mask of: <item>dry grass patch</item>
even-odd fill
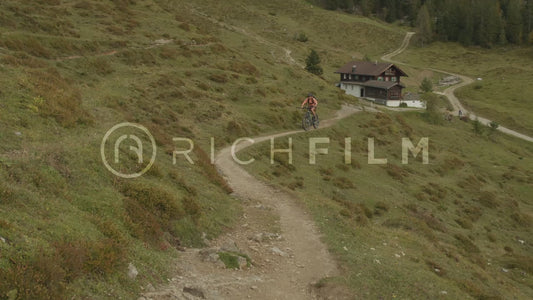
[[[80,123],[86,123],[90,121],[89,114],[82,108],[81,95],[79,89],[62,77],[56,69],[50,68],[49,69],[30,72],[31,87],[34,97],[29,107],[44,116],[52,117],[64,127],[71,127]]]

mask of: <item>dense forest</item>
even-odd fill
[[[533,44],[533,8],[533,0],[311,0],[316,4],[331,10],[341,10],[351,13],[367,16],[373,16],[389,22],[402,22],[418,28],[418,41],[422,44],[435,40],[450,41],[456,41],[466,45],[479,45],[485,47],[490,47],[494,45],[513,44]]]

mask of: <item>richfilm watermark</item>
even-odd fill
[[[147,128],[139,124],[125,122],[116,125],[107,131],[102,140],[101,147],[101,157],[106,168],[115,175],[124,178],[136,178],[147,172],[155,162],[157,149],[155,140]],[[402,164],[409,164],[409,153],[415,158],[421,155],[422,164],[429,164],[429,137],[422,137],[415,146],[409,137],[401,138]],[[183,137],[174,137],[175,148],[172,153],[172,164],[176,166],[178,159],[184,159],[190,164],[196,164],[191,156],[196,143],[191,139]],[[308,142],[308,164],[313,165],[317,164],[317,155],[329,155],[329,145],[331,141],[329,137],[309,137]],[[254,157],[242,157],[238,155],[239,150],[256,143],[255,139],[248,137],[242,137],[235,140],[229,148],[232,160],[239,165],[248,165],[256,162]],[[270,139],[270,164],[275,165],[275,155],[286,155],[288,159],[288,164],[293,164],[293,138],[285,137],[285,149],[275,145],[282,137],[272,138]],[[388,159],[375,157],[375,142],[374,138],[367,138],[367,163],[371,165],[380,165],[388,163]],[[352,138],[347,136],[344,140],[344,164],[352,164]],[[210,162],[215,165],[215,137],[210,137]],[[147,161],[146,157],[151,157]]]
[[[157,151],[156,143],[154,138],[147,128],[139,124],[125,122],[116,125],[107,131],[102,140],[100,150],[102,160],[106,168],[116,176],[124,178],[135,178],[141,176],[149,170],[155,162]],[[126,143],[129,147],[127,149],[137,156],[137,163],[131,167],[127,167],[121,163],[121,149]],[[144,155],[148,152],[144,144],[143,139],[148,140],[150,145],[150,158],[147,163]],[[108,156],[112,156],[113,159],[110,161]],[[108,149],[112,150],[110,155]]]

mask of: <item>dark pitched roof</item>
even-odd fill
[[[406,76],[408,75],[399,68],[391,63],[377,63],[365,61],[351,61],[346,64],[337,70],[335,73],[361,75],[377,76],[381,74],[392,66],[394,66],[399,72],[401,76]],[[354,73],[353,71],[353,66],[356,66]]]

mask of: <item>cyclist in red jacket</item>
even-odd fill
[[[316,108],[318,104],[318,100],[316,99],[312,93],[309,93],[307,98],[305,98],[301,106],[301,108],[304,108],[305,105],[308,105],[309,110],[310,109],[316,119]]]

